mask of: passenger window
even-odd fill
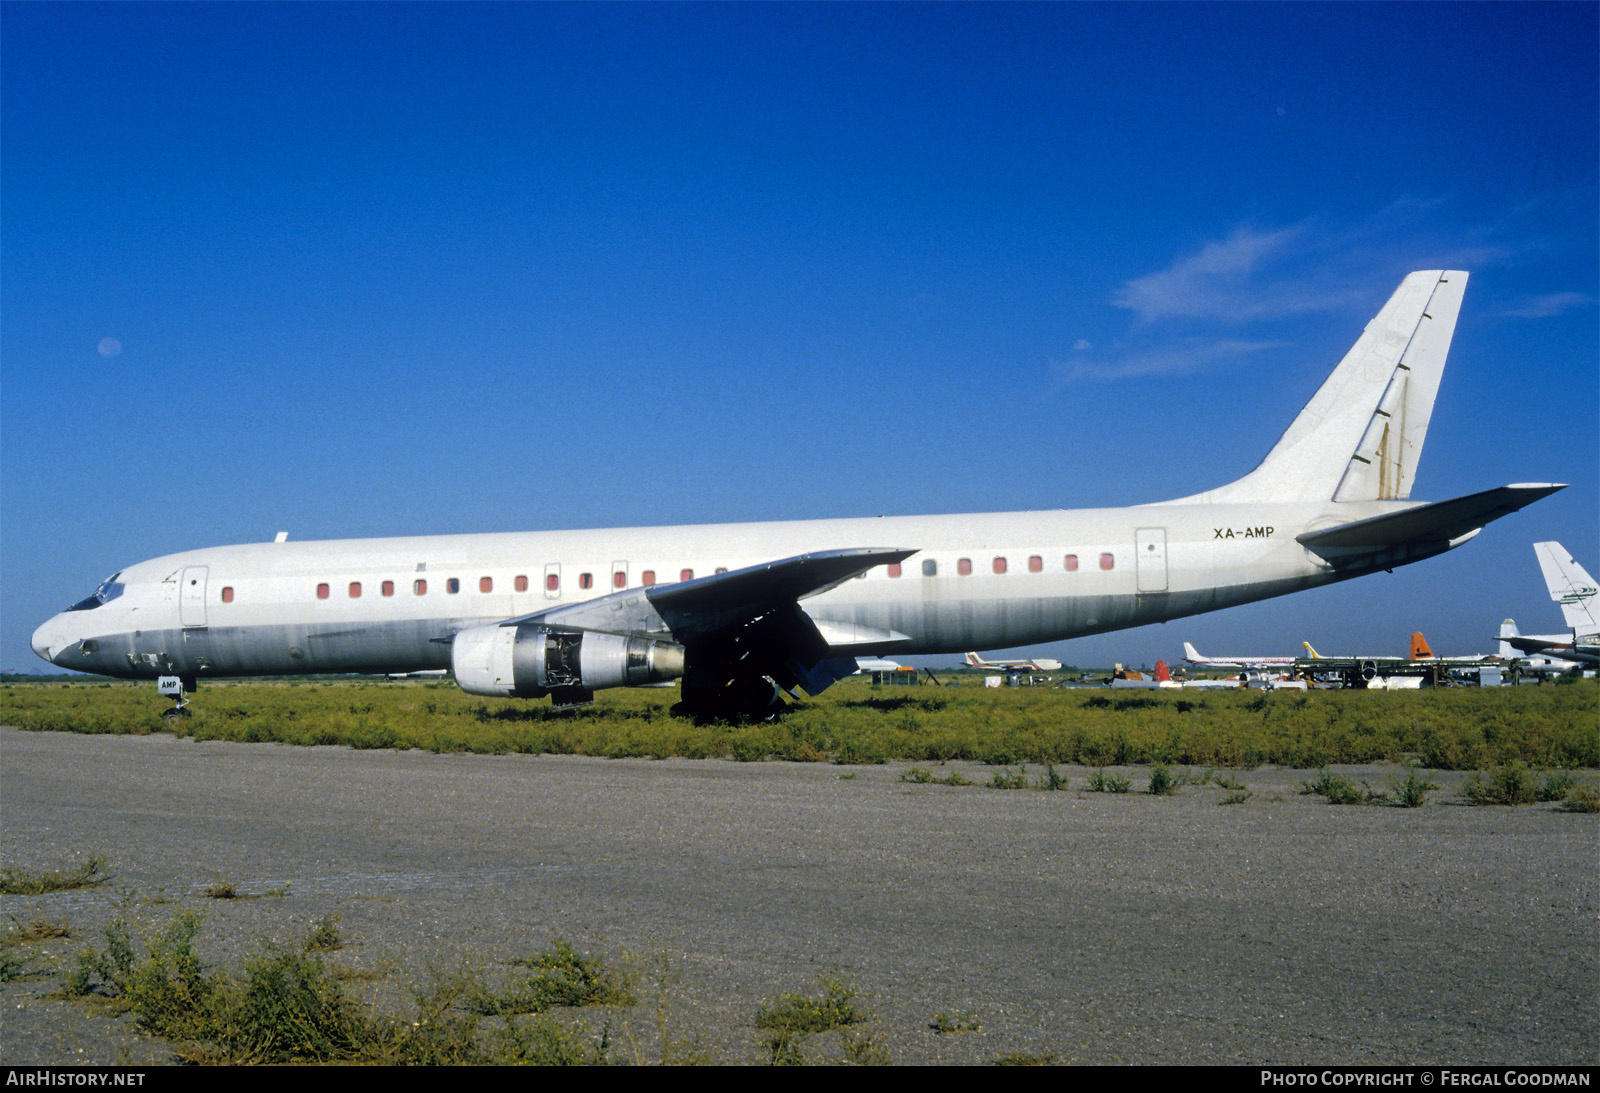
[[[391,580],[384,580],[381,585],[381,594],[386,597],[393,596],[395,591],[395,583]]]
[[[585,572],[580,574],[579,581],[580,589],[587,590],[593,588],[593,574]]]
[[[457,578],[449,578],[446,583],[446,591],[450,594],[457,594],[460,590],[460,580]]]
[[[555,592],[559,590],[559,575],[556,573],[548,573],[546,576],[546,590],[550,592]]]
[[[330,585],[326,583],[319,583],[317,587],[317,597],[324,600],[329,598],[330,594]]]
[[[1114,567],[1114,554],[1107,552],[1101,554],[1099,560],[1099,566],[1101,570],[1112,570]]]
[[[350,598],[360,598],[362,591],[362,587],[360,582],[350,582],[348,589]]]
[[[889,578],[899,578],[902,574],[902,564],[897,562],[890,564],[886,567]]]
[[[1042,572],[1043,566],[1043,561],[1042,556],[1035,555],[1030,557],[1028,565],[1029,571],[1035,573]]]
[[[958,575],[970,575],[972,571],[972,564],[970,558],[959,558],[957,564],[957,569]]]
[[[993,559],[993,572],[996,574],[1005,574],[1007,571],[1007,560],[1003,557],[998,556]]]
[[[230,586],[224,586],[221,592],[221,599],[223,603],[229,603],[233,602],[234,594],[234,589]]]
[[[646,570],[641,573],[641,584],[644,586],[653,586],[656,582],[656,575],[654,570]]]
[[[413,589],[415,595],[424,595],[427,591],[427,582],[423,579],[414,580]]]
[[[514,590],[517,592],[527,592],[529,585],[528,577],[525,575],[517,575],[514,580]]]
[[[680,581],[688,581],[693,579],[693,569],[686,568],[680,571]]]
[[[726,573],[729,571],[727,567],[724,566],[715,568],[715,574],[721,574]]]
[[[931,559],[926,559],[922,564],[922,573],[924,577],[932,577],[936,576],[937,570],[936,560]]]
[[[488,593],[492,592],[493,582],[491,577],[485,576],[480,578],[479,585],[480,593]]]
[[[1075,554],[1066,554],[1064,561],[1064,567],[1066,571],[1070,572],[1078,570],[1078,556]]]
[[[621,589],[626,587],[627,578],[626,571],[618,570],[613,572],[613,582],[614,588]]]

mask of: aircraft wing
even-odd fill
[[[1444,551],[1454,542],[1474,534],[1489,522],[1516,511],[1545,496],[1565,488],[1565,484],[1514,484],[1301,534],[1296,540],[1334,565],[1359,564],[1389,565]]]
[[[875,567],[901,561],[917,551],[897,548],[854,548],[815,552],[673,584],[627,589],[578,604],[564,605],[503,622],[500,627],[537,626],[552,630],[591,631],[670,641],[686,647],[692,669],[710,675],[765,674],[789,690],[798,685],[814,694],[856,670],[855,654],[881,652],[911,640],[905,633],[855,624],[812,619],[799,603]]]

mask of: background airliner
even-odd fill
[[[1533,544],[1550,597],[1560,605],[1569,630],[1563,634],[1520,635],[1513,619],[1504,620],[1500,630],[1501,655],[1508,658],[1521,654],[1534,654],[1531,660],[1546,662],[1531,665],[1559,670],[1579,664],[1600,665],[1600,623],[1595,608],[1597,586],[1594,579],[1559,542],[1548,541]]]
[[[199,678],[315,672],[394,673],[448,669],[471,694],[554,698],[558,706],[586,702],[596,689],[682,679],[683,709],[698,716],[764,716],[798,687],[814,694],[855,669],[855,657],[1013,647],[1142,625],[1277,596],[1425,559],[1461,545],[1489,523],[1563,487],[1552,484],[1509,485],[1426,505],[1408,500],[1468,275],[1454,270],[1409,274],[1257,468],[1229,485],[1173,501],[1122,508],[235,545],[184,552],[124,567],[90,596],[38,627],[31,644],[39,656],[62,667],[133,678],[176,676],[190,689]]]
[[[1184,642],[1185,661],[1195,665],[1212,668],[1257,669],[1284,668],[1292,667],[1296,660],[1294,656],[1219,657],[1209,657],[1201,655],[1192,643]]]
[[[1038,672],[1057,671],[1062,668],[1062,662],[1052,659],[1038,659],[987,661],[980,658],[976,652],[968,651],[965,656],[966,665],[972,668],[1004,672]]]

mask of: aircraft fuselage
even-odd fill
[[[63,667],[133,679],[172,674],[195,678],[331,672],[400,673],[450,667],[450,637],[458,631],[610,594],[731,570],[842,543],[916,549],[902,565],[880,566],[800,603],[811,619],[897,632],[906,640],[854,647],[851,653],[943,653],[1028,645],[1163,621],[1283,594],[1371,571],[1376,565],[1335,569],[1294,540],[1302,530],[1405,509],[1411,502],[1161,505],[1102,509],[246,544],[189,551],[138,563],[116,574],[117,594],[56,615],[37,630],[32,641],[37,654]]]

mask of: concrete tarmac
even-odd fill
[[[493,974],[558,938],[638,969],[670,968],[664,993],[645,975],[638,1008],[612,1016],[614,1058],[658,1062],[662,1018],[670,1041],[694,1042],[706,1062],[756,1063],[766,1057],[753,1017],[762,1002],[838,973],[856,986],[874,1046],[894,1063],[985,1063],[1016,1052],[1059,1062],[1342,1065],[1593,1064],[1600,1060],[1600,819],[1543,806],[1467,807],[1451,774],[1425,807],[1333,806],[1297,790],[1314,772],[1265,769],[1238,773],[1251,799],[1226,806],[1216,785],[1182,787],[1174,797],[1087,793],[1083,768],[1059,768],[1074,788],[1064,792],[987,789],[993,768],[957,764],[975,786],[913,785],[899,779],[908,767],[458,755],[0,731],[0,865],[45,869],[105,854],[113,880],[99,889],[0,900],[9,923],[65,923],[72,937],[28,946],[39,975],[0,985],[0,1064],[171,1062],[169,1046],[86,1004],[49,998],[81,949],[118,913],[148,932],[190,908],[205,915],[196,948],[213,966],[234,967],[262,940],[294,941],[320,916],[338,915],[351,994],[397,1016],[430,971],[471,964]],[[808,1059],[839,1058],[842,1044],[835,1033],[806,1043]],[[937,1015],[971,1015],[976,1031],[935,1032]],[[204,890],[223,880],[251,899],[212,900]],[[1382,788],[1390,768],[1339,768]],[[580,1015],[597,1029],[607,1014]]]

